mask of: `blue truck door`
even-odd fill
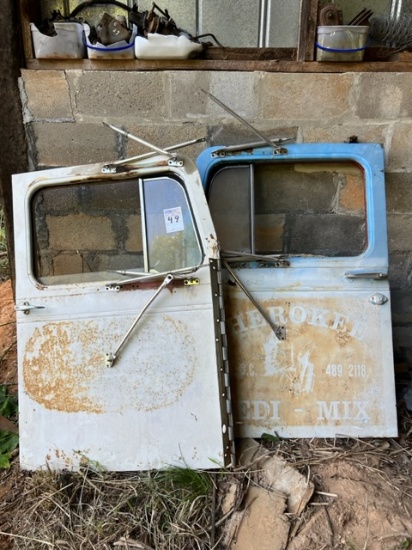
[[[259,437],[265,432],[285,437],[396,436],[397,428],[389,286],[383,149],[379,144],[293,144],[281,151],[265,146],[213,147],[202,152],[197,161],[226,267],[223,277],[236,435],[242,437]]]

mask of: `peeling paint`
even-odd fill
[[[23,375],[25,390],[31,398],[48,409],[67,412],[78,412],[82,411],[99,414],[106,412],[120,412],[130,408],[152,411],[169,406],[183,396],[193,379],[196,363],[194,352],[195,345],[188,326],[184,323],[166,315],[160,320],[149,316],[131,338],[130,344],[113,369],[105,367],[105,354],[121,340],[129,325],[127,320],[113,320],[103,327],[92,321],[50,323],[35,329],[25,348],[23,363]],[[142,351],[153,338],[153,334],[161,334],[166,346],[155,346],[149,356]],[[175,364],[170,355],[183,349],[187,352],[183,361]]]
[[[303,427],[326,426],[333,429],[348,423],[370,426],[383,424],[385,412],[379,390],[384,384],[379,348],[376,344],[379,340],[381,327],[378,308],[365,305],[366,300],[355,298],[309,298],[302,295],[261,301],[260,304],[274,322],[286,326],[286,340],[280,341],[250,302],[231,290],[227,297],[229,358],[233,373],[234,404],[239,434],[244,434],[257,429],[268,431],[297,426]]]

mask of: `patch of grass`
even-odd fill
[[[204,472],[182,467],[174,467],[166,470],[159,471],[157,478],[157,482],[173,491],[178,491],[185,500],[192,501],[199,497],[209,495],[213,488],[213,483],[210,475]]]
[[[24,538],[15,537],[15,548],[35,548],[41,550],[48,548],[112,548],[115,542],[128,541],[129,547],[162,550],[206,550],[214,547],[213,534],[214,507],[213,474],[182,468],[172,468],[167,470],[124,474],[107,472],[85,466],[80,472],[62,472],[38,471],[26,476],[19,507],[14,516],[14,533],[24,534]]]

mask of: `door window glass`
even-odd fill
[[[179,185],[170,185],[170,179],[166,178],[144,180],[143,184],[145,207],[145,223],[148,251],[148,268],[150,272],[160,272],[180,269],[190,266],[197,265],[201,262],[202,256],[188,203],[183,188]]]
[[[355,256],[361,254],[367,247],[365,192],[363,170],[352,162],[300,162],[296,163],[259,163],[230,167],[226,166],[218,170],[212,180],[208,191],[211,213],[222,249],[259,254],[278,254],[332,256]]]
[[[220,244],[223,250],[250,251],[251,231],[250,209],[251,199],[250,189],[251,185],[250,176],[250,166],[234,166],[224,168],[219,171],[212,180],[209,195],[209,205]]]
[[[77,183],[44,187],[36,192],[31,199],[33,250],[33,269],[35,277],[42,283],[47,285],[130,278],[132,274],[146,273],[150,270],[158,272],[198,265],[201,261],[202,255],[183,187],[171,176],[158,179],[143,180],[142,185],[137,178],[122,181]],[[166,212],[167,208],[173,209],[174,221],[178,211],[181,215],[181,223],[169,230]],[[145,213],[142,212],[141,185],[145,189]],[[159,245],[162,236],[164,246]],[[163,233],[159,228],[163,222]],[[146,245],[145,236],[149,239]]]

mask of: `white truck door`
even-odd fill
[[[20,461],[23,468],[77,469],[83,461],[97,461],[104,469],[121,471],[150,469],[177,465],[195,468],[215,468],[217,464],[228,465],[233,458],[233,435],[218,247],[206,200],[195,165],[190,159],[180,156],[176,163],[165,156],[159,156],[110,174],[102,164],[55,169],[16,175],[13,182],[15,230],[20,430]]]

